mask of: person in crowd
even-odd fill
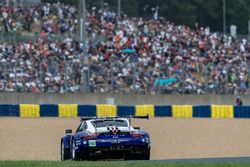
[[[2,26],[6,32],[19,31],[33,31],[32,26],[36,24],[40,25],[40,36],[36,42],[23,41],[16,44],[0,42],[0,91],[36,92],[82,92],[85,83],[83,79],[84,68],[87,64],[90,91],[94,93],[106,93],[110,92],[117,93],[160,94],[178,93],[183,94],[197,94],[212,93],[223,94],[227,93],[234,94],[249,94],[249,76],[250,44],[245,40],[234,39],[230,36],[222,36],[217,33],[210,32],[209,27],[201,27],[196,23],[196,30],[184,25],[178,25],[158,16],[150,20],[145,20],[141,18],[130,18],[124,13],[118,18],[116,13],[106,5],[102,9],[92,8],[87,12],[87,51],[83,53],[83,44],[72,37],[76,32],[78,21],[76,7],[59,3],[46,3],[34,6],[28,8],[21,4],[16,5],[3,3],[0,5]],[[63,40],[52,40],[51,35],[62,34]]]
[[[240,96],[237,96],[236,101],[236,105],[238,106],[242,106],[243,105],[243,101]]]

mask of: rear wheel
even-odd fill
[[[150,149],[144,149],[146,150],[142,150],[141,157],[142,160],[150,160]]]
[[[125,152],[124,155],[124,160],[130,160],[131,158],[131,153],[129,152]]]
[[[75,149],[75,143],[73,139],[72,141],[72,151],[71,152],[72,156],[72,160],[80,160],[79,155],[80,154],[76,152]]]
[[[64,146],[63,139],[61,142],[61,159],[62,161],[70,159],[70,149],[69,148],[65,148]]]
[[[82,149],[80,153],[80,155],[82,160],[89,160],[89,153],[88,149],[84,148],[86,149]]]

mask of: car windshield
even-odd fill
[[[128,127],[127,121],[123,120],[95,120],[97,121],[92,121],[92,124],[97,128],[101,127],[114,126],[124,127]]]

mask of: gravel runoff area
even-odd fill
[[[163,118],[151,118],[148,120],[133,120],[133,126],[139,126],[150,133],[152,142],[151,159],[156,160],[174,159],[193,158],[226,157],[243,157],[250,156],[250,119],[185,119]],[[59,160],[60,150],[60,138],[65,132],[65,128],[70,128],[75,129],[79,122],[80,118],[0,118],[0,160]]]

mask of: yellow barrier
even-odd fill
[[[147,116],[148,115],[153,117],[154,115],[154,105],[136,105],[136,111],[135,115],[138,116]]]
[[[172,117],[181,118],[192,118],[193,110],[193,109],[192,105],[173,105],[172,108]]]
[[[117,116],[117,109],[116,105],[106,104],[99,104],[97,105],[96,106],[96,115],[99,117],[113,117]]]
[[[20,117],[40,117],[40,105],[28,104],[22,104],[18,105],[20,106]]]
[[[212,118],[233,118],[233,106],[231,105],[213,105],[211,106]]]
[[[77,117],[77,109],[78,105],[76,104],[58,104],[59,116],[60,117]]]

